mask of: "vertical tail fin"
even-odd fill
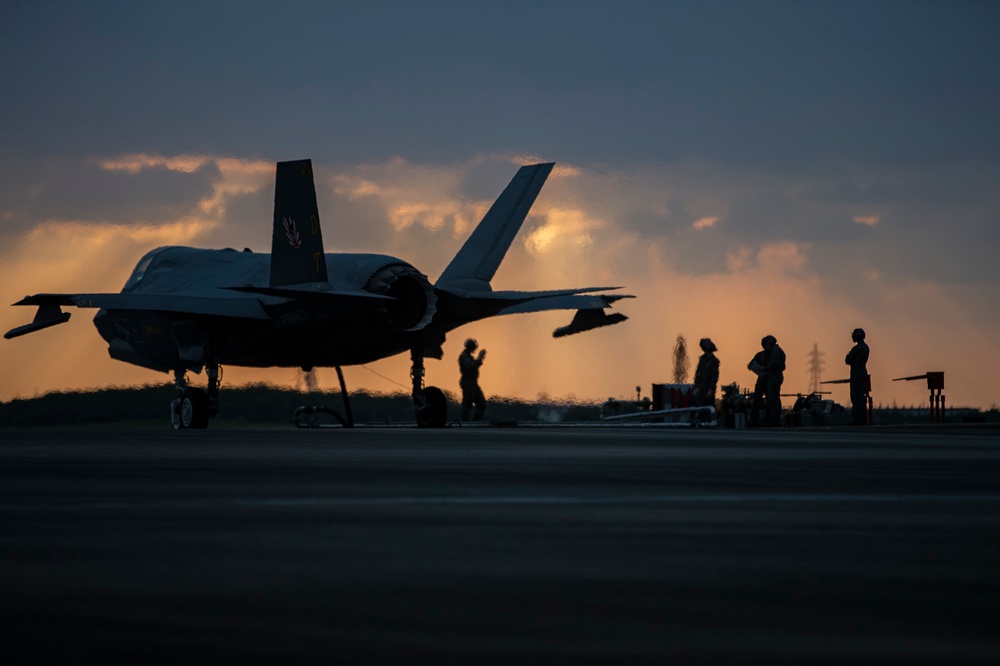
[[[472,289],[488,290],[490,281],[493,277],[548,176],[554,167],[554,162],[521,167],[506,188],[497,199],[474,231],[441,275],[437,283],[447,282]]]
[[[275,287],[296,284],[328,281],[311,160],[277,162],[270,274],[270,286]]]

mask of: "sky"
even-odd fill
[[[891,379],[944,370],[948,405],[988,408],[1000,404],[1000,39],[1000,3],[990,2],[373,2],[4,2],[0,16],[0,329],[30,322],[34,309],[6,306],[31,293],[118,292],[139,257],[162,244],[269,251],[275,161],[312,158],[326,250],[398,255],[435,280],[520,164],[544,160],[558,163],[492,283],[497,290],[621,285],[634,298],[616,303],[628,322],[557,340],[550,333],[573,317],[568,311],[493,318],[451,333],[442,361],[428,361],[427,383],[458,391],[457,355],[470,335],[489,351],[480,379],[486,394],[594,401],[650,394],[650,384],[671,382],[673,342],[682,334],[696,357],[698,339],[709,336],[719,346],[720,383],[751,387],[754,376],[745,368],[764,335],[773,334],[788,355],[784,392],[808,392],[813,347],[823,352],[822,379],[846,379],[851,330],[866,329],[876,405],[926,405],[927,384]],[[111,360],[91,321],[94,310],[74,310],[70,323],[0,343],[0,400],[91,387],[169,382],[171,377]],[[408,391],[409,359],[405,355],[345,370],[349,389]],[[303,382],[297,370],[226,367],[224,385],[264,381],[290,386]],[[333,369],[317,370],[321,388],[337,386]],[[829,385],[833,400],[849,403],[847,385]]]

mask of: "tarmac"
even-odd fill
[[[906,428],[745,430],[644,428],[505,428],[211,429],[204,431],[96,428],[0,430],[0,659],[4,663],[173,663],[222,659],[247,663],[997,663],[1000,657],[1000,428],[943,426]]]

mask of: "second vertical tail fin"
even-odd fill
[[[543,163],[521,167],[497,199],[474,231],[438,279],[438,285],[447,284],[475,290],[489,290],[489,283],[492,279],[542,187],[553,168],[555,163]]]

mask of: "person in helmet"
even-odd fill
[[[851,403],[852,425],[859,426],[868,425],[867,395],[868,391],[868,378],[867,363],[870,351],[865,339],[866,335],[864,329],[856,328],[852,333],[852,339],[855,343],[854,347],[850,350],[845,359],[845,363],[850,366],[850,377],[849,382]]]
[[[760,412],[764,405],[764,397],[766,393],[767,385],[766,367],[768,362],[769,356],[766,344],[767,338],[761,338],[761,351],[757,352],[748,365],[748,369],[755,373],[756,377],[755,385],[750,407],[749,422],[749,427],[758,427],[760,424]]]
[[[483,363],[486,351],[481,349],[477,355],[473,355],[479,345],[475,339],[470,338],[465,341],[464,350],[459,356],[460,378],[460,385],[462,393],[461,414],[462,421],[481,420],[485,411],[486,404],[484,395],[478,383],[480,367]]]
[[[716,346],[708,337],[700,340],[699,345],[703,353],[699,359],[694,378],[694,397],[696,406],[715,406],[715,393],[719,375],[720,360],[713,354],[718,350]]]
[[[785,367],[786,356],[783,350],[778,346],[776,338],[772,335],[768,335],[762,340],[766,353],[767,360],[764,370],[766,386],[766,410],[767,416],[766,425],[770,427],[780,427],[781,408],[780,393]]]

